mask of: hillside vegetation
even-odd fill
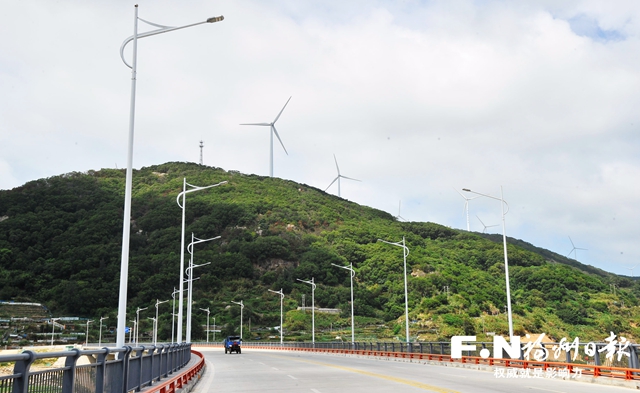
[[[240,309],[230,301],[244,301],[245,336],[268,335],[262,329],[279,325],[280,298],[266,289],[285,291],[285,338],[310,339],[311,312],[296,311],[305,293],[307,306],[311,306],[311,287],[295,279],[314,280],[318,284],[315,294],[316,307],[341,308],[340,316],[316,315],[317,330],[326,329],[325,339],[334,338],[336,330],[350,326],[350,272],[332,265],[353,265],[355,270],[354,289],[357,338],[387,339],[404,334],[404,293],[402,248],[380,243],[376,239],[398,242],[404,237],[410,252],[407,261],[411,338],[434,340],[461,334],[508,334],[502,241],[432,223],[400,222],[388,213],[353,203],[304,184],[185,163],[168,163],[134,171],[128,295],[128,312],[133,320],[137,307],[148,307],[144,319],[155,314],[155,301],[169,300],[179,281],[181,210],[175,202],[186,176],[188,183],[203,186],[225,181],[229,184],[186,195],[186,235],[204,239],[220,235],[222,239],[195,245],[194,263],[211,263],[195,269],[194,295],[195,339],[203,338],[207,315],[198,309],[208,307],[224,332],[238,331]],[[43,302],[54,314],[95,318],[108,315],[113,326],[116,322],[125,175],[123,170],[105,169],[36,180],[12,190],[0,190],[0,300]],[[627,278],[613,275],[510,238],[508,249],[515,333],[546,333],[556,339],[567,337],[601,341],[612,331],[635,341],[640,332],[639,284]],[[171,339],[171,302],[161,305],[160,339]]]

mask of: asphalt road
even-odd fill
[[[194,389],[193,393],[246,392],[294,392],[327,393],[345,392],[352,393],[402,392],[481,393],[513,392],[524,393],[568,393],[572,392],[587,393],[631,392],[630,388],[575,381],[568,381],[544,376],[537,378],[510,378],[502,377],[497,377],[495,371],[483,371],[454,367],[430,365],[389,360],[381,360],[316,353],[264,350],[243,348],[242,354],[225,354],[223,348],[194,348],[205,355],[207,369],[201,380]]]

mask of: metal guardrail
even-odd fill
[[[0,393],[26,393],[31,392],[54,393],[125,393],[133,391],[140,391],[143,387],[150,386],[187,365],[191,358],[191,344],[165,344],[167,345],[114,348],[106,348],[91,350],[82,350],[74,349],[66,351],[41,353],[28,351],[18,354],[0,356],[0,365],[7,369],[13,367],[11,374],[3,375],[0,371]],[[65,358],[64,367],[37,367],[37,361],[45,359],[58,359]],[[79,359],[85,355],[89,360],[88,364],[77,364]]]

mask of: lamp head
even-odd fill
[[[218,22],[224,20],[224,16],[220,15],[222,16],[208,18],[206,21],[208,23],[213,23]]]
[[[471,192],[471,190],[466,188],[463,188],[462,190],[467,192]]]

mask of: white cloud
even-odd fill
[[[640,7],[634,2],[571,1],[567,2],[304,2],[277,0],[264,2],[248,1],[196,2],[140,1],[140,17],[161,24],[183,25],[223,13],[225,21],[139,40],[139,52],[134,167],[173,161],[199,161],[199,140],[205,140],[204,164],[251,173],[268,174],[268,129],[240,126],[240,122],[271,122],[289,96],[293,97],[276,126],[289,153],[288,157],[275,141],[274,174],[324,189],[335,176],[334,152],[344,174],[364,182],[342,182],[342,197],[396,214],[401,199],[403,218],[430,221],[465,229],[464,200],[451,188],[467,187],[497,196],[502,185],[511,210],[506,217],[507,234],[566,255],[571,249],[568,236],[590,250],[579,254],[580,260],[623,275],[639,256],[634,226],[640,215],[635,203],[640,193],[634,185],[639,170],[638,139],[639,74],[637,64]],[[125,166],[131,72],[119,58],[120,43],[132,33],[133,7],[123,1],[97,4],[68,0],[59,2],[12,3],[0,17],[0,34],[17,38],[0,42],[0,82],[5,93],[0,99],[0,188],[11,188],[33,179],[73,171]],[[471,230],[483,231],[476,214],[488,225],[501,222],[498,202],[479,199],[470,202]],[[607,32],[619,32],[620,38],[610,39]]]

